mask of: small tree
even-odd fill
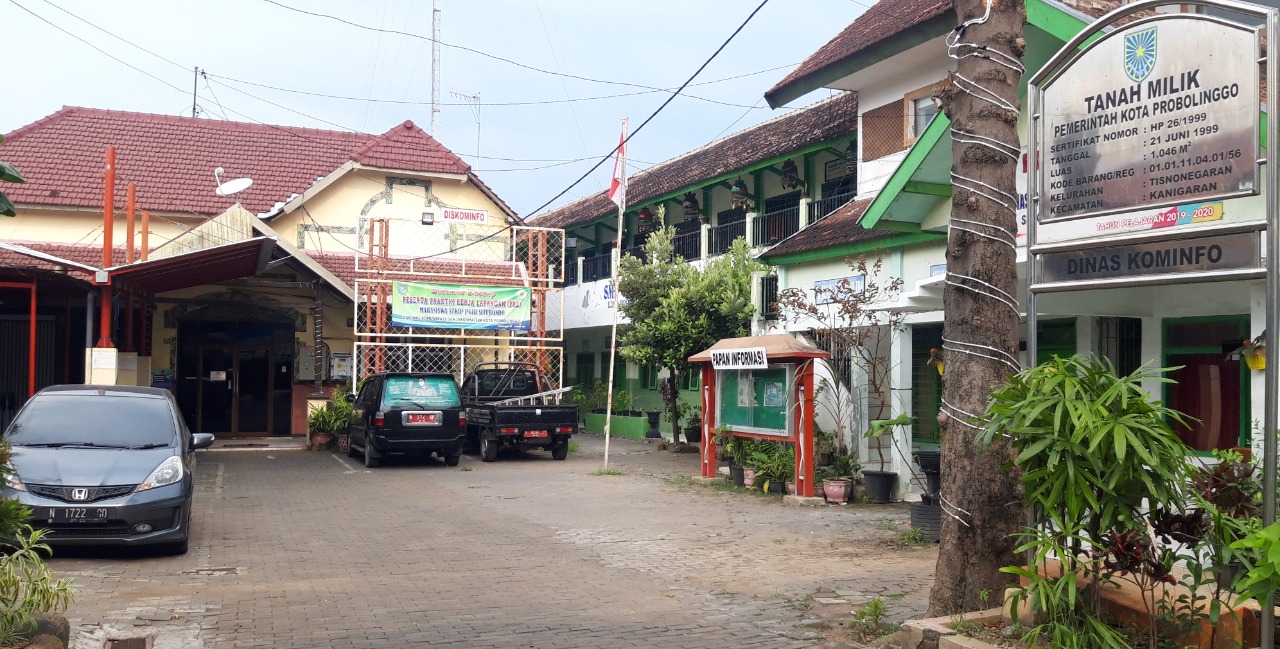
[[[645,241],[645,260],[629,255],[622,258],[619,276],[620,309],[630,322],[619,327],[618,352],[628,361],[662,367],[668,371],[668,390],[672,397],[665,400],[672,423],[673,440],[678,440],[679,422],[678,398],[675,387],[689,370],[688,357],[723,339],[741,336],[748,332],[753,310],[750,300],[751,272],[765,267],[753,259],[745,239],[737,239],[725,254],[710,261],[700,269],[688,263],[674,252],[674,227],[661,227]]]
[[[778,302],[783,318],[802,326],[809,325],[811,334],[817,345],[832,355],[830,363],[835,384],[823,379],[818,386],[824,396],[818,403],[835,420],[837,441],[843,453],[846,437],[852,438],[863,413],[853,376],[853,365],[862,370],[870,398],[869,420],[887,419],[891,402],[889,379],[891,359],[883,350],[901,328],[906,314],[895,309],[877,309],[876,305],[894,302],[901,291],[903,279],[884,276],[883,254],[877,254],[873,261],[862,255],[845,259],[855,276],[855,282],[844,278],[833,286],[810,289],[789,288],[779,293]]]

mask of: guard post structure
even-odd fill
[[[785,334],[723,339],[711,347],[690,357],[689,362],[702,365],[702,410],[701,475],[704,479],[717,477],[715,431],[722,426],[727,427],[732,435],[794,443],[796,451],[795,497],[814,498],[814,362],[830,358],[830,354]]]

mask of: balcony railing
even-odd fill
[[[753,224],[753,245],[758,246],[771,245],[793,234],[799,230],[800,220],[799,205],[755,217]]]
[[[578,282],[578,268],[576,258],[568,257],[566,258],[565,275],[565,286],[576,285]]]
[[[735,239],[745,237],[745,220],[740,220],[716,226],[710,229],[710,237],[709,246],[711,255],[716,255],[723,254],[728,251]]]
[[[695,261],[701,259],[702,255],[701,244],[701,235],[700,231],[694,231],[684,234],[676,235],[673,239],[673,246],[675,254],[683,258],[688,261]]]
[[[808,210],[808,224],[812,224],[825,217],[854,198],[856,194],[853,192],[845,192],[821,198],[810,203]]]
[[[637,245],[623,250],[623,256],[632,256],[642,261],[646,260],[646,254],[644,245]]]
[[[585,283],[611,278],[611,254],[603,254],[584,258],[582,265],[582,275],[581,280]]]
[[[779,308],[777,303],[778,297],[778,279],[777,275],[768,275],[761,278],[761,304],[760,306],[762,317],[767,320],[776,320],[779,316]]]

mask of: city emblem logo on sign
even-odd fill
[[[1157,41],[1156,26],[1145,29],[1124,36],[1124,67],[1128,78],[1135,82],[1140,82],[1147,78],[1153,70],[1156,59],[1156,45]]]

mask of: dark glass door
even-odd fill
[[[199,378],[200,386],[198,409],[199,432],[218,434],[229,434],[233,432],[233,406],[234,399],[233,382],[235,357],[231,348],[221,347],[205,347],[201,349]]]
[[[199,432],[236,436],[247,435],[266,435],[271,433],[272,358],[270,349],[257,347],[217,346],[201,347],[200,391],[198,409]]]
[[[270,350],[262,347],[236,350],[235,399],[235,433],[243,435],[269,435],[271,372]]]

